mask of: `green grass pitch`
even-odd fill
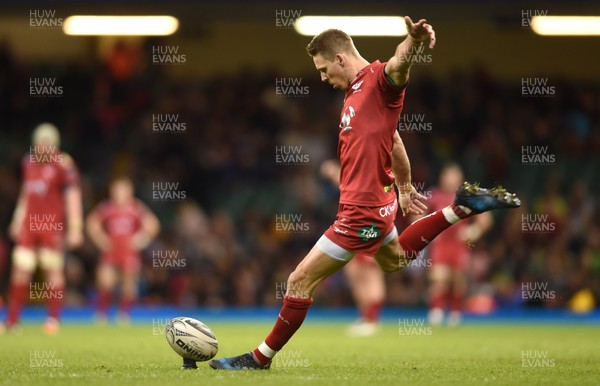
[[[180,371],[181,360],[152,325],[113,326],[65,325],[58,336],[45,336],[38,325],[26,325],[21,336],[7,335],[0,336],[0,385],[83,385],[87,386],[102,385],[236,385],[404,385],[600,385],[600,330],[597,326],[507,325],[469,325],[456,328],[437,328],[399,329],[398,325],[387,324],[377,336],[366,338],[350,338],[345,335],[345,325],[337,323],[318,324],[308,322],[282,351],[270,371],[248,371],[234,372],[214,371],[205,363],[199,363],[199,370]],[[249,323],[224,324],[213,321],[208,323],[217,336],[220,346],[218,356],[236,355],[255,347],[270,329],[270,324]]]

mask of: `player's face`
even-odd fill
[[[452,192],[456,190],[460,186],[463,181],[464,177],[461,170],[455,166],[451,166],[444,169],[440,177],[440,185],[441,189],[448,192]]]
[[[345,73],[343,68],[337,59],[337,58],[332,61],[324,58],[321,54],[317,54],[313,59],[316,69],[320,72],[322,82],[327,82],[335,88],[338,89],[346,90],[348,86],[348,79]]]
[[[121,204],[129,202],[133,196],[133,188],[130,182],[124,180],[115,181],[112,185],[110,193],[111,195],[111,199],[115,201],[117,204]]]

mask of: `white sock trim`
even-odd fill
[[[266,343],[266,342],[263,341],[258,347],[258,350],[266,357],[270,359],[272,359],[275,355],[277,352],[269,347]]]
[[[447,221],[451,224],[454,224],[461,220],[461,219],[454,211],[451,206],[448,206],[442,209],[442,213]]]

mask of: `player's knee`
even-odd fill
[[[287,284],[286,295],[291,297],[300,298],[306,298],[310,297],[309,292],[311,285],[310,279],[308,273],[304,270],[300,268],[296,268],[290,275],[288,279]]]
[[[62,272],[64,265],[64,256],[62,252],[50,249],[44,249],[39,250],[41,268],[46,271],[58,272]]]
[[[28,275],[32,273],[35,269],[36,265],[36,257],[35,252],[31,249],[18,246],[14,249],[12,258],[13,262],[13,279],[23,276],[22,274]]]

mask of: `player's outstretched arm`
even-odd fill
[[[392,152],[392,170],[395,176],[399,192],[399,204],[404,217],[407,214],[412,214],[419,215],[425,213],[427,206],[422,202],[428,199],[417,191],[412,184],[411,179],[411,173],[410,162],[403,143],[398,132],[395,131]]]
[[[386,73],[398,87],[406,84],[409,78],[409,70],[414,60],[424,47],[426,43],[430,49],[434,48],[436,40],[434,31],[431,25],[427,23],[425,19],[421,19],[417,23],[413,23],[410,17],[406,16],[405,19],[408,34],[405,40],[399,44],[393,57],[388,62],[385,69]]]

